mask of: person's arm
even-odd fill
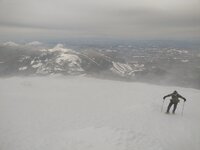
[[[172,96],[172,94],[169,94],[163,97],[164,101],[165,99],[166,98]]]
[[[184,96],[178,95],[179,97],[180,98],[184,100],[184,102],[186,102],[186,98],[182,97]]]

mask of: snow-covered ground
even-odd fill
[[[72,78],[50,77],[15,78],[0,79],[0,150],[200,150],[200,91],[195,89],[172,87],[166,87],[137,83],[132,83],[94,79],[80,77]],[[163,111],[161,114],[162,98],[163,96],[170,93],[175,89],[187,99],[183,115],[181,117],[182,101],[178,106],[176,115],[166,115]],[[166,109],[169,99],[164,102],[164,112]]]

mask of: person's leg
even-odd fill
[[[167,113],[169,113],[169,111],[173,103],[171,101],[168,106],[166,114]]]
[[[174,103],[173,112],[174,113],[175,113],[177,106],[178,103]]]

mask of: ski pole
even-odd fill
[[[183,113],[184,107],[185,102],[183,102],[182,112],[181,114],[183,117]]]
[[[163,110],[164,100],[163,100],[161,109],[161,113]]]

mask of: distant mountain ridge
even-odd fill
[[[41,75],[58,74],[69,75],[92,74],[101,74],[101,72],[106,72],[111,75],[122,77],[129,77],[134,76],[134,72],[141,71],[145,68],[142,66],[132,66],[120,58],[120,59],[116,58],[116,54],[111,56],[111,52],[103,53],[98,52],[89,50],[89,51],[80,52],[70,49],[64,48],[63,44],[57,44],[54,48],[46,49],[41,49],[37,51],[24,52],[23,50],[14,49],[11,53],[15,53],[15,58],[11,59],[7,58],[1,58],[1,62],[3,67],[2,72],[9,74],[16,73],[16,71],[18,75],[27,75],[32,74]],[[18,45],[10,42],[5,45],[8,46],[16,46]],[[11,64],[12,61],[15,64]]]
[[[6,42],[0,45],[0,77],[16,76],[32,76],[63,75],[65,76],[70,75],[83,75],[101,78],[118,80],[135,81],[177,86],[191,87],[200,89],[200,54],[198,49],[169,47],[161,47],[154,45],[145,47],[145,45],[139,46],[133,44],[129,45],[114,44],[109,46],[103,45],[100,46],[96,45],[87,45],[65,46],[62,44],[58,44],[55,46],[46,45],[37,41],[33,41],[33,42],[22,44],[11,42]]]

